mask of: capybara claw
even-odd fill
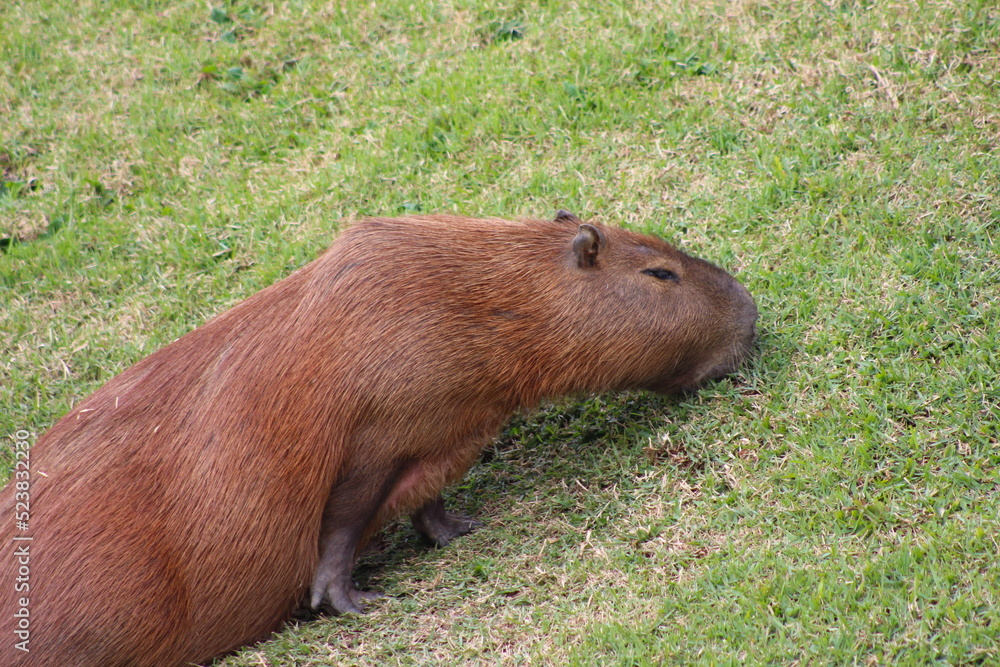
[[[351,613],[358,614],[364,614],[366,604],[384,597],[384,595],[374,591],[361,591],[351,586],[349,587],[329,588],[324,592],[314,592],[311,601],[311,605],[314,610],[328,610],[340,615]]]
[[[411,517],[414,528],[426,539],[438,547],[445,547],[455,538],[469,533],[483,525],[483,523],[468,516],[447,512],[444,508],[443,498],[439,496],[426,504]]]

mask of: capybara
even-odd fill
[[[74,407],[30,448],[30,517],[27,528],[15,525],[15,479],[1,492],[2,537],[0,665],[106,666],[168,666],[202,662],[268,636],[303,606],[354,613],[366,597],[351,581],[358,550],[388,517],[409,511],[417,530],[439,546],[477,526],[475,520],[447,513],[439,492],[462,475],[515,412],[536,407],[542,399],[633,388],[667,393],[688,389],[732,371],[752,347],[757,310],[749,292],[728,274],[655,238],[580,220],[561,210],[554,220],[469,219],[442,215],[366,220],[349,227],[321,257],[132,366]]]

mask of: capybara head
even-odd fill
[[[591,307],[588,316],[601,332],[593,338],[595,345],[605,345],[620,364],[630,366],[628,385],[664,393],[694,389],[704,382],[730,373],[750,353],[756,333],[757,307],[746,288],[724,271],[706,261],[689,256],[662,240],[618,229],[580,223],[572,246],[579,278]],[[579,223],[571,214],[560,211],[556,220]]]

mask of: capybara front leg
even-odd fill
[[[411,516],[412,523],[415,529],[428,540],[439,547],[447,546],[452,539],[471,532],[482,525],[482,523],[470,517],[445,511],[443,496],[438,496],[424,505]]]
[[[354,531],[352,527],[348,526],[340,529],[336,529],[322,541],[320,559],[312,585],[310,603],[312,608],[317,610],[325,605],[338,614],[351,613],[359,613],[363,611],[361,604],[363,600],[376,598],[378,594],[361,592],[355,587],[352,577],[355,555],[362,529]]]
[[[313,609],[318,610],[325,605],[337,613],[362,613],[362,601],[378,598],[379,594],[359,591],[353,584],[352,571],[362,539],[366,538],[372,522],[398,475],[395,471],[388,474],[367,470],[358,470],[333,489],[324,510],[321,530],[319,561],[311,588],[310,604]]]

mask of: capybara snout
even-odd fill
[[[446,511],[440,492],[463,475],[512,415],[552,398],[628,389],[672,392],[690,389],[733,370],[752,348],[757,310],[748,291],[724,271],[651,236],[581,220],[562,210],[554,220],[515,221],[437,216],[365,219],[344,231],[321,257],[129,368],[74,407],[31,448],[30,590],[14,591],[20,565],[8,547],[0,563],[0,665],[161,666],[199,663],[270,635],[303,605],[343,612],[359,611],[370,594],[357,590],[351,578],[356,556],[372,534],[391,516],[409,514],[417,531],[440,546],[478,526],[478,521]],[[15,485],[0,491],[0,528],[9,547],[15,537]],[[15,611],[30,607],[30,653],[14,648]]]
[[[683,391],[693,391],[707,381],[730,375],[752,352],[757,333],[756,326],[758,311],[755,303],[748,290],[732,277],[716,267],[700,260],[691,260],[708,266],[703,268],[706,282],[714,279],[718,285],[716,298],[719,304],[717,312],[725,313],[724,317],[718,318],[714,326],[706,327],[704,335],[706,339],[702,354],[693,355],[699,362],[690,375],[678,377],[677,381]]]

